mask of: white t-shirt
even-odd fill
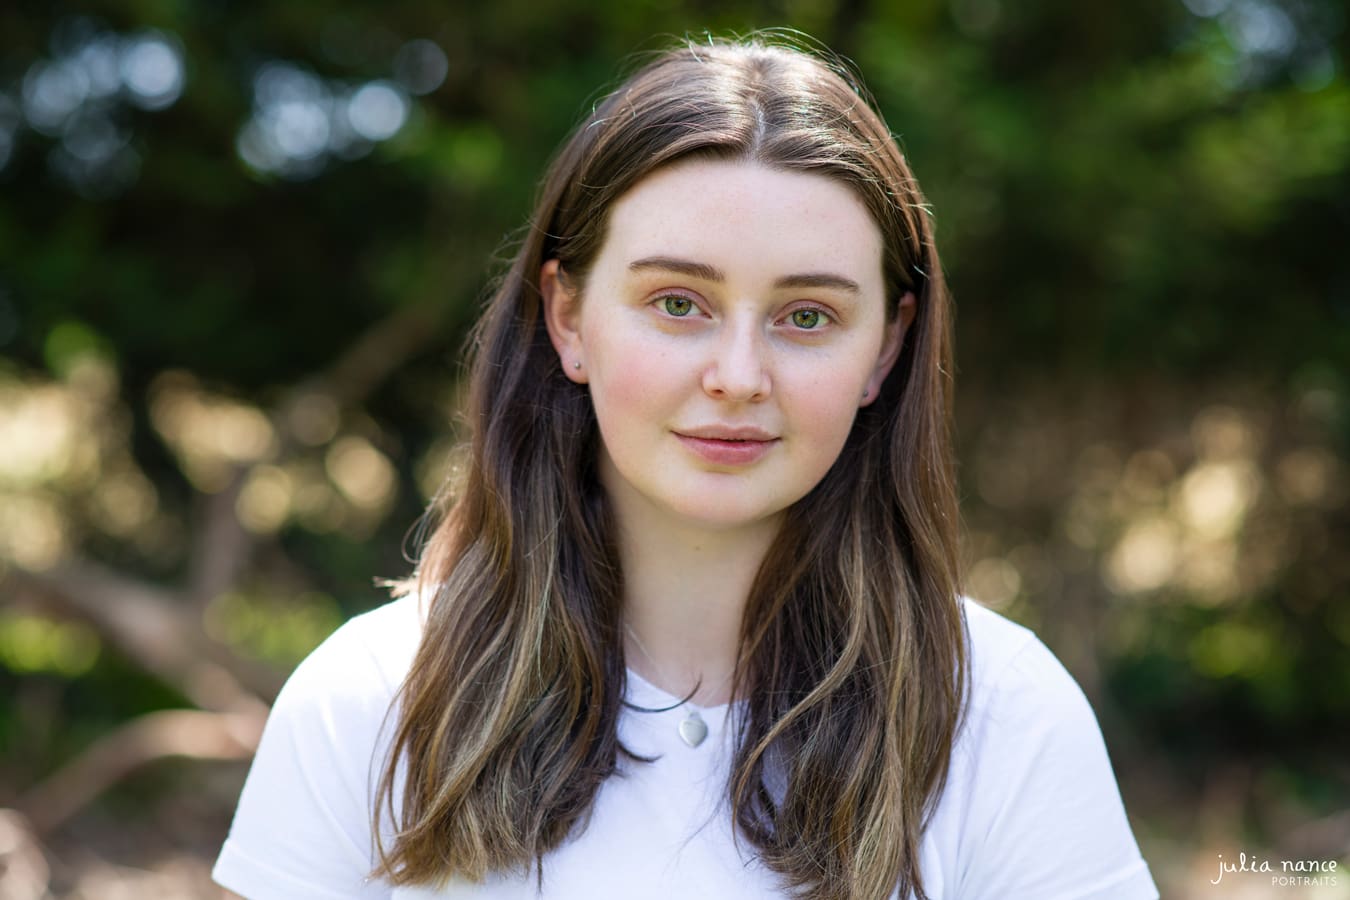
[[[1034,633],[966,599],[972,663],[970,716],[953,749],[949,779],[920,847],[924,888],[936,900],[1106,900],[1154,900],[1159,896],[1130,829],[1095,716],[1075,681]],[[521,900],[538,897],[536,875],[530,872],[494,874],[485,883],[455,882],[440,891],[393,886],[366,878],[373,865],[370,825],[373,791],[388,744],[387,710],[411,663],[422,630],[416,600],[406,597],[353,619],[327,639],[291,676],[273,708],[213,876],[222,885],[252,900],[334,898]],[[600,786],[588,826],[544,858],[542,896],[551,900],[605,900],[786,897],[777,874],[737,850],[724,793],[729,757],[726,706],[698,710],[708,727],[707,739],[694,748],[681,741],[677,728],[689,711],[685,707],[655,714],[624,709],[619,724],[621,740],[636,753],[660,757],[653,763],[620,762],[620,772]],[[638,707],[663,708],[679,701],[630,672],[627,699]]]

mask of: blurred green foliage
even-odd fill
[[[344,619],[333,598],[317,593],[307,593],[295,598],[272,596],[265,592],[248,592],[238,591],[219,595],[206,610],[205,623],[208,633],[222,642],[237,648],[248,655],[291,669],[340,625]]]
[[[27,674],[49,672],[68,678],[78,677],[90,671],[97,660],[100,646],[97,636],[91,629],[78,623],[54,622],[47,618],[16,613],[12,611],[0,611],[0,659],[5,667],[14,673]]]

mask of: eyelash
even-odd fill
[[[686,318],[693,312],[699,309],[699,305],[691,298],[682,294],[662,294],[652,301],[654,305],[659,304],[663,313],[672,318]],[[789,320],[797,314],[803,312],[816,314],[828,324],[834,323],[836,319],[826,310],[818,306],[807,306],[794,309],[785,315],[782,319]],[[688,311],[678,315],[670,311],[667,305],[672,300],[685,302],[690,305]],[[822,330],[818,324],[816,327],[798,327],[798,330],[805,332]]]

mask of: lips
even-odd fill
[[[734,427],[715,425],[674,432],[676,436],[686,448],[706,461],[718,465],[738,466],[753,463],[767,454],[778,441],[777,437],[757,427]]]
[[[682,436],[710,440],[733,441],[756,441],[763,442],[776,440],[776,436],[755,426],[745,426],[735,427],[719,425],[712,425],[682,430],[675,432]]]

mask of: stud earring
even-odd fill
[[[576,371],[581,369],[581,361],[573,361],[573,367]]]

